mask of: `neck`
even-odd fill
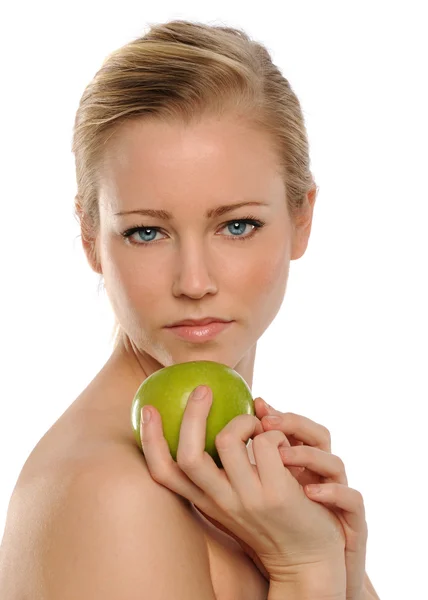
[[[138,388],[142,381],[153,373],[165,366],[160,363],[152,356],[144,351],[138,350],[131,340],[125,335],[119,341],[110,358],[111,361],[116,363],[127,369],[132,377],[135,379],[135,385]],[[231,366],[246,382],[250,389],[252,390],[254,366],[257,346],[256,342],[239,361],[236,365]]]

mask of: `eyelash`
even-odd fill
[[[221,227],[223,228],[232,223],[243,223],[252,225],[256,228],[251,233],[245,236],[225,236],[230,237],[235,241],[245,241],[251,238],[256,234],[258,230],[264,227],[266,223],[257,219],[253,215],[248,215],[247,217],[240,219],[235,219],[227,222]],[[130,238],[130,236],[139,231],[144,229],[159,232],[162,228],[145,226],[141,225],[129,229],[120,234],[125,238]],[[135,242],[129,240],[130,245],[145,246],[153,245],[156,241],[144,242],[145,241]]]

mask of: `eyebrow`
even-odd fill
[[[213,217],[219,217],[231,211],[246,205],[252,205],[269,206],[268,202],[258,201],[248,201],[235,204],[224,205],[213,209],[209,209],[206,213],[206,218],[209,219]],[[145,209],[139,209],[141,210],[126,211],[115,213],[115,216],[131,214],[138,214],[148,216],[165,220],[169,220],[173,219],[173,215],[165,210]]]

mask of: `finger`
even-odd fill
[[[287,437],[291,436],[307,445],[318,448],[327,452],[331,452],[331,438],[329,430],[323,426],[308,418],[291,412],[283,413],[277,411],[277,415],[263,416],[261,420],[264,430],[280,429]]]
[[[168,444],[163,434],[162,421],[160,414],[154,407],[150,406],[150,410],[151,416],[150,421],[144,423],[141,417],[140,432],[144,457],[151,476],[156,482],[180,495],[194,504],[201,504],[206,496],[187,476],[172,457]]]
[[[260,421],[252,415],[238,415],[228,422],[216,437],[215,444],[224,469],[219,469],[210,455],[205,451],[206,435],[206,422],[212,403],[212,391],[208,388],[208,394],[203,398],[197,401],[193,394],[189,397],[181,425],[177,455],[177,462],[181,468],[187,475],[206,495],[220,506],[230,508],[233,498],[241,495],[256,494],[260,487],[260,481],[257,475],[257,469],[250,463],[246,446],[247,440],[257,432],[262,432],[262,427]]]
[[[348,484],[345,468],[343,461],[337,456],[319,449],[303,445],[304,446],[286,447],[280,447],[279,452],[284,462],[287,466],[292,465],[306,468],[321,476],[330,480],[335,483],[346,485]]]
[[[261,420],[262,417],[271,414],[275,415],[282,414],[271,406],[260,397],[257,397],[254,401],[254,406],[257,417]]]
[[[305,471],[305,467],[286,466],[295,479],[299,478],[301,474]],[[251,438],[247,444],[247,452],[250,461],[252,465],[256,468],[256,463],[252,446],[253,442]],[[288,441],[285,437],[284,444],[288,444]],[[302,444],[300,441],[297,445]]]
[[[344,511],[342,516],[351,530],[359,535],[358,546],[361,544],[361,540],[367,539],[368,530],[366,520],[364,501],[362,494],[358,491],[345,485],[334,483],[323,483],[312,487],[319,488],[319,492],[311,491],[311,486],[305,486],[305,491],[311,500],[323,503]],[[348,548],[348,544],[352,544],[352,540],[358,541],[356,537],[351,535],[347,535],[347,548],[350,550],[358,550],[358,548]]]
[[[285,442],[285,437],[282,432],[273,430],[265,433],[254,438],[253,443],[253,450],[261,484],[264,489],[280,494],[284,493],[284,465],[278,450],[281,445]],[[291,474],[290,478],[294,479]]]
[[[251,463],[247,445],[247,440],[257,434],[264,433],[260,422],[255,416],[244,414],[236,417],[229,422],[216,437],[215,444],[223,466],[229,481],[239,498],[245,497],[249,494],[261,491],[261,484],[257,467]],[[254,453],[254,438],[252,444],[252,453]]]
[[[180,428],[177,452],[177,464],[196,485],[207,494],[214,498],[220,494],[229,494],[230,485],[222,472],[217,466],[210,454],[205,451],[206,441],[206,423],[212,404],[212,390],[206,386],[198,386],[205,389],[205,394],[200,397],[196,396],[195,389],[190,395],[187,402]]]
[[[206,391],[202,397],[195,396],[196,389],[190,394],[185,409],[180,427],[179,437],[179,441],[177,449],[177,460],[181,468],[185,467],[189,469],[204,460],[204,451],[206,443],[206,423],[212,404],[212,391],[206,386],[198,386],[197,390]]]
[[[259,397],[254,400],[255,411],[257,418],[262,421],[262,424],[264,424],[264,431],[272,429],[273,428],[269,427],[267,422],[262,420],[264,416],[273,415],[279,415],[284,414],[279,411],[277,411]],[[303,442],[298,440],[291,435],[288,435],[284,445],[303,445]]]

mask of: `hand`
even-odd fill
[[[206,420],[212,404],[212,390],[208,388],[208,395],[200,401],[190,396],[182,419],[176,463],[172,457],[162,431],[162,419],[155,407],[150,406],[151,420],[141,426],[142,447],[149,471],[155,481],[187,499],[205,514],[221,524],[254,550],[270,578],[279,581],[291,573],[309,571],[313,565],[331,564],[334,560],[343,562],[344,538],[341,523],[331,511],[322,505],[314,502],[306,496],[302,487],[283,464],[278,448],[283,443],[289,444],[284,434],[278,431],[263,432],[262,424],[257,417],[245,414],[233,418],[216,437],[215,443],[224,469],[219,469],[210,455],[204,451],[206,434]],[[245,443],[252,435],[256,466],[250,463]]]
[[[358,600],[363,597],[365,573],[366,549],[368,534],[363,497],[359,491],[349,488],[344,464],[340,458],[331,454],[331,433],[323,426],[305,417],[292,413],[283,413],[265,405],[261,398],[256,398],[255,403],[256,416],[261,420],[264,431],[278,430],[285,434],[291,446],[280,448],[284,463],[303,488],[311,500],[321,503],[336,514],[342,525],[345,536],[345,558],[347,577],[347,585],[346,596],[347,600]],[[312,493],[305,487],[310,484],[320,485],[320,493]],[[279,416],[278,423],[268,422],[267,415]]]

